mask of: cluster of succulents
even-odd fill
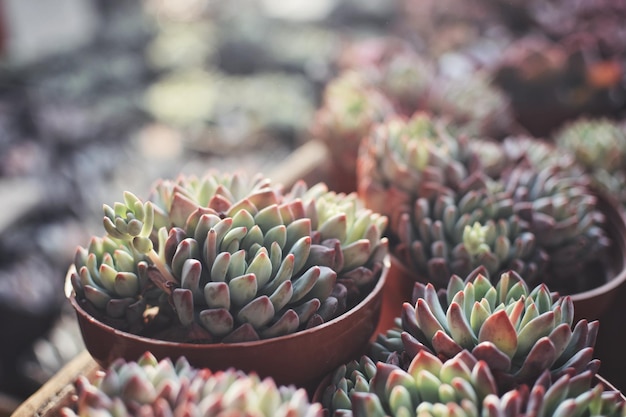
[[[439,73],[435,62],[420,54],[409,43],[393,38],[376,41],[366,40],[363,46],[354,45],[343,61],[342,72],[325,86],[322,102],[312,123],[312,136],[325,142],[333,152],[339,166],[350,172],[354,171],[353,166],[361,141],[380,123],[389,118],[400,116],[408,117],[419,111],[440,115],[458,127],[467,134],[501,139],[512,129],[513,117],[508,99],[483,71],[472,71],[456,76]],[[368,51],[358,53],[362,49]]]
[[[290,386],[279,386],[270,378],[262,379],[253,373],[248,374],[232,369],[214,372],[205,368],[200,369],[192,367],[183,357],[174,362],[169,359],[158,361],[151,353],[147,352],[136,361],[117,360],[91,380],[81,375],[75,380],[76,399],[74,403],[61,409],[59,414],[66,417],[105,415],[126,416],[144,415],[161,416],[171,415],[208,416],[238,415],[322,417],[322,406],[318,403],[310,403],[305,390]]]
[[[464,351],[445,361],[426,351],[420,351],[405,369],[393,364],[372,361],[365,357],[337,370],[323,394],[321,401],[330,416],[468,416],[515,416],[524,415],[549,416],[586,416],[591,415],[622,416],[626,410],[623,399],[618,391],[607,391],[601,383],[594,384],[592,372],[588,371],[572,376],[567,374],[555,379],[546,371],[531,385],[502,392],[496,381],[490,368],[484,361],[475,359],[468,351]]]
[[[397,326],[378,336],[367,354],[337,368],[323,385],[318,398],[331,416],[461,416],[496,415],[507,416],[530,415],[547,416],[622,415],[626,411],[623,397],[594,380],[600,363],[592,355],[599,323],[581,320],[573,326],[574,309],[570,297],[558,297],[543,284],[530,290],[523,278],[514,273],[503,273],[495,286],[491,283],[480,267],[464,280],[453,275],[447,290],[437,292],[431,284],[416,284],[413,305],[405,302],[403,314],[397,321]]]
[[[602,283],[595,278],[591,283],[583,271],[589,265],[601,263],[610,243],[605,227],[605,217],[601,210],[589,176],[579,168],[571,154],[565,152],[555,155],[546,143],[529,137],[510,138],[499,143],[472,136],[457,126],[448,124],[444,118],[419,111],[409,118],[395,117],[375,126],[362,143],[357,170],[358,191],[368,207],[389,217],[388,233],[393,253],[410,269],[439,288],[444,288],[451,274],[464,276],[478,266],[485,266],[492,277],[509,269],[524,275],[529,283],[547,282],[557,292],[568,294],[585,290]]]
[[[371,290],[380,275],[387,250],[387,239],[382,236],[388,219],[364,207],[355,194],[332,193],[323,182],[310,187],[300,180],[287,194],[267,178],[212,172],[201,178],[182,176],[175,180],[160,180],[155,184],[148,199],[143,201],[129,191],[124,194],[124,202],[104,206],[103,226],[107,233],[104,237],[93,237],[88,247],[77,249],[71,281],[77,297],[88,312],[114,327],[134,333],[169,340],[181,340],[202,343],[247,341],[280,336],[327,322],[353,307]]]

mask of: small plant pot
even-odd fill
[[[387,257],[379,278],[374,288],[360,303],[342,315],[321,325],[288,335],[252,342],[204,344],[180,343],[142,337],[115,329],[97,320],[85,311],[71,289],[71,284],[66,281],[66,294],[75,311],[86,348],[99,366],[106,367],[115,359],[134,360],[146,351],[151,352],[157,359],[185,357],[192,366],[214,370],[223,370],[231,367],[248,372],[254,371],[262,377],[272,376],[279,385],[293,385],[312,390],[323,376],[340,365],[363,354],[369,340],[376,328],[381,308],[383,291],[389,270],[389,261]]]

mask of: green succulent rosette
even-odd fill
[[[548,256],[537,246],[534,234],[527,230],[524,223],[514,211],[514,202],[506,193],[490,191],[492,180],[484,176],[475,175],[456,192],[448,192],[444,189],[431,197],[417,197],[412,209],[401,214],[396,224],[391,225],[398,237],[398,242],[393,248],[393,252],[405,265],[422,276],[421,280],[430,282],[437,288],[445,288],[451,275],[465,276],[479,266],[484,266],[493,277],[506,270],[514,270],[525,277],[529,283],[539,279],[548,262]]]
[[[547,370],[531,385],[523,385],[507,390],[499,386],[488,364],[482,360],[478,360],[466,350],[445,360],[422,349],[405,368],[392,364],[373,361],[366,356],[340,367],[332,374],[329,382],[322,394],[321,401],[327,415],[334,417],[369,416],[382,417],[405,417],[428,416],[439,417],[516,416],[589,416],[594,415],[623,416],[625,403],[620,393],[595,382],[591,370],[574,375],[565,374],[555,379]]]
[[[309,402],[306,392],[293,386],[277,386],[271,378],[261,379],[257,374],[248,374],[232,369],[214,372],[208,369],[192,368],[184,357],[179,358],[175,363],[168,359],[158,360],[151,354],[147,352],[136,361],[126,362],[120,359],[114,362],[91,381],[86,376],[79,376],[75,382],[76,396],[75,405],[62,407],[60,414],[64,417],[111,415],[121,417],[140,416],[169,416],[178,415],[214,417],[221,416],[312,417],[323,416],[321,405]]]
[[[440,115],[448,117],[455,125],[462,126],[465,131],[475,136],[501,138],[510,132],[513,122],[512,106],[508,97],[502,90],[493,84],[488,74],[480,71],[456,77],[450,77],[440,76],[435,79],[427,105],[428,110]]]
[[[546,252],[549,258],[549,263],[542,281],[561,294],[572,294],[585,291],[599,285],[597,280],[589,280],[589,268],[602,270],[606,262],[606,254],[611,242],[605,229],[606,217],[599,207],[598,196],[591,190],[589,176],[554,165],[539,168],[520,163],[502,176],[501,183],[504,191],[510,195],[514,202],[514,211],[526,224],[526,228],[535,235],[538,246]]]
[[[392,117],[374,127],[370,133],[362,141],[357,169],[358,191],[368,207],[389,217],[392,223],[404,207],[410,206],[417,196],[431,196],[443,187],[454,190],[467,178],[469,161],[473,156],[469,146],[469,138],[464,135],[456,135],[452,128],[441,119],[424,112],[417,112],[409,118],[401,116]]]
[[[378,360],[389,361],[392,354],[397,357],[400,363],[406,363],[420,351],[425,350],[443,358],[450,358],[467,349],[478,359],[487,362],[500,387],[513,387],[521,383],[532,384],[544,370],[549,370],[554,379],[566,374],[577,374],[588,370],[596,374],[600,361],[593,359],[593,349],[599,326],[597,321],[581,320],[574,324],[573,302],[569,296],[559,297],[542,284],[530,290],[525,282],[519,275],[512,271],[501,274],[496,284],[492,284],[484,267],[479,267],[464,280],[457,276],[451,277],[446,291],[437,291],[433,285],[416,283],[413,296],[414,303],[404,303],[399,328],[390,330],[386,335],[380,335],[372,347],[372,356]]]
[[[382,236],[387,218],[364,208],[355,194],[336,194],[321,183],[309,188],[301,181],[288,193],[261,176],[249,178],[238,175],[212,173],[202,178],[181,176],[175,180],[159,180],[146,203],[127,191],[124,203],[116,203],[113,208],[105,206],[104,226],[108,234],[99,245],[78,249],[76,267],[71,280],[77,295],[90,303],[90,312],[97,311],[99,316],[109,320],[112,300],[124,299],[143,318],[133,327],[119,312],[109,324],[154,338],[202,343],[249,341],[280,336],[324,323],[352,308],[372,289],[381,273],[387,250],[387,239]],[[121,285],[132,278],[136,281],[132,288]]]
[[[553,140],[558,148],[571,152],[576,160],[591,176],[595,187],[602,192],[617,199],[618,203],[622,205],[626,204],[626,195],[624,191],[626,182],[626,131],[623,125],[613,120],[602,118],[595,119],[581,118],[565,125],[555,133]]]
[[[330,81],[324,89],[322,103],[316,112],[311,128],[312,135],[326,144],[331,151],[332,158],[346,171],[351,172],[356,171],[356,163],[360,142],[374,124],[381,122],[394,113],[393,106],[387,97],[373,85],[373,80],[369,79],[366,74],[355,70],[346,70]]]

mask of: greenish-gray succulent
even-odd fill
[[[509,194],[514,202],[514,211],[527,226],[527,230],[535,235],[537,245],[547,253],[549,260],[543,280],[550,288],[562,294],[572,294],[588,290],[605,282],[606,277],[598,277],[598,271],[606,260],[606,254],[611,242],[605,229],[606,217],[599,207],[598,196],[592,190],[590,177],[574,170],[555,165],[539,168],[523,164],[519,164],[504,174],[500,182],[505,192]],[[594,268],[594,277],[591,281],[585,268]]]
[[[617,201],[624,206],[626,202],[626,196],[624,192],[626,181],[626,131],[623,125],[615,121],[604,118],[593,119],[581,118],[567,124],[554,134],[553,139],[557,147],[571,152],[575,158],[591,176],[597,188],[611,196],[617,196]]]
[[[503,416],[507,417],[528,416],[591,416],[595,415],[622,416],[626,413],[624,400],[619,392],[608,390],[599,382],[594,385],[593,372],[587,371],[574,375],[565,374],[555,379],[547,370],[532,384],[519,386],[505,391],[498,384],[490,367],[485,361],[477,359],[465,349],[453,357],[444,360],[422,349],[405,368],[382,362],[374,362],[367,356],[338,368],[326,386],[321,398],[322,404],[330,417],[362,416],[367,417],[413,417],[417,416],[452,417]]]
[[[532,384],[544,370],[549,370],[554,378],[571,373],[580,373],[587,370],[596,372],[600,362],[593,358],[593,349],[599,325],[597,321],[588,322],[584,319],[574,324],[574,313],[573,302],[569,296],[559,297],[542,284],[530,290],[524,280],[513,271],[501,274],[496,285],[492,284],[484,268],[480,267],[464,280],[457,276],[451,277],[446,291],[439,295],[433,285],[416,283],[414,291],[414,304],[404,303],[402,317],[401,350],[411,357],[423,349],[444,358],[450,358],[464,350],[469,350],[477,359],[486,361],[501,387],[512,387],[520,383]],[[375,349],[379,357],[385,358],[384,352],[400,343],[386,341],[382,338]]]
[[[152,337],[203,343],[248,341],[284,335],[326,322],[353,307],[374,285],[381,272],[387,251],[387,239],[381,236],[387,225],[387,218],[365,208],[355,194],[336,194],[321,183],[309,188],[301,180],[287,193],[261,176],[250,178],[238,175],[211,173],[202,178],[181,176],[176,180],[161,180],[153,188],[149,199],[144,202],[130,192],[126,192],[124,202],[104,207],[104,225],[107,235],[103,238],[94,238],[89,247],[78,249],[71,281],[78,298],[89,311],[115,327]]]
[[[174,363],[169,359],[158,360],[151,354],[147,352],[136,361],[127,362],[119,358],[91,381],[82,375],[75,380],[76,400],[74,404],[62,408],[60,414],[64,417],[113,415],[118,417],[143,416],[170,416],[177,415],[198,416],[246,416],[251,415],[269,417],[320,417],[324,414],[320,403],[310,403],[305,390],[290,386],[277,386],[271,378],[262,379],[254,373],[248,374],[232,369],[213,372],[208,369],[193,368],[183,356]]]
[[[507,270],[514,270],[526,277],[529,282],[538,280],[547,264],[549,258],[536,244],[535,236],[525,228],[524,224],[514,211],[514,203],[507,193],[492,192],[488,184],[489,179],[476,177],[472,187],[460,189],[455,193],[440,192],[432,197],[418,197],[411,211],[401,214],[394,228],[399,241],[393,250],[402,262],[438,288],[445,288],[452,274],[465,276],[482,264],[492,276]]]
[[[375,126],[363,140],[359,155],[359,164],[357,168],[358,190],[366,205],[376,211],[387,215],[393,224],[398,207],[411,206],[415,198],[432,195],[443,187],[455,189],[468,177],[467,161],[472,155],[469,146],[469,138],[464,135],[457,135],[445,121],[424,112],[417,112],[409,118],[400,116],[393,117]]]
[[[574,306],[570,296],[560,297],[542,284],[530,290],[523,278],[514,272],[503,273],[496,284],[491,283],[484,267],[479,267],[463,280],[456,275],[451,278],[446,290],[436,291],[432,284],[415,284],[412,303],[404,303],[402,315],[396,319],[394,327],[378,335],[366,355],[338,367],[318,388],[317,397],[329,417],[374,416],[378,417],[435,416],[591,416],[595,415],[626,416],[626,403],[621,393],[596,378],[600,362],[592,357],[599,323],[581,320],[574,325]]]
[[[388,235],[391,241],[391,250],[419,279],[432,281],[438,289],[445,287],[450,274],[465,275],[478,265],[485,265],[493,277],[511,268],[524,275],[531,286],[543,281],[560,294],[574,294],[602,285],[607,279],[607,254],[611,243],[606,230],[606,219],[589,175],[582,170],[569,152],[555,152],[548,143],[525,136],[509,137],[501,143],[470,137],[463,129],[447,124],[442,118],[425,113],[416,113],[410,119],[398,117],[376,125],[362,143],[357,174],[358,191],[367,206],[389,217]]]
[[[386,96],[373,85],[371,80],[365,74],[355,70],[347,70],[330,81],[325,87],[321,106],[317,110],[311,130],[314,137],[323,141],[331,151],[331,156],[341,168],[348,172],[356,171],[356,163],[359,145],[361,140],[375,123],[381,122],[393,113],[393,106]]]
[[[464,130],[476,136],[498,138],[502,138],[510,132],[513,125],[513,117],[511,104],[506,94],[492,83],[487,73],[479,71],[456,77],[449,77],[439,76],[434,81],[426,108],[433,113],[448,117],[454,125],[462,126]]]

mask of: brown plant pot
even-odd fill
[[[599,202],[600,209],[607,216],[607,232],[613,243],[609,254],[610,260],[608,273],[609,279],[605,284],[591,290],[573,295],[575,314],[575,320],[585,319],[589,321],[594,320],[599,320],[600,324],[594,352],[594,356],[601,360],[600,372],[622,392],[626,392],[626,361],[624,355],[624,344],[626,344],[626,325],[624,321],[626,317],[626,259],[626,220],[623,212],[614,199],[600,195]]]
[[[601,319],[611,308],[615,303],[620,290],[625,287],[626,277],[626,221],[617,204],[598,193],[598,208],[606,217],[607,224],[606,231],[612,243],[609,251],[606,271],[599,271],[598,279],[607,279],[605,283],[587,291],[571,295],[574,305],[575,320],[585,319],[589,321]],[[603,326],[601,321],[601,332]]]
[[[401,316],[402,306],[404,302],[411,302],[413,290],[416,280],[413,273],[406,268],[399,259],[390,254],[390,266],[382,296],[382,304],[379,322],[375,332],[372,336],[373,341],[378,334],[383,334],[388,330],[395,326],[395,319]]]
[[[168,357],[173,360],[184,355],[192,366],[214,370],[223,370],[231,367],[248,372],[255,372],[262,377],[272,376],[278,385],[294,385],[311,390],[315,388],[323,376],[340,365],[362,355],[377,325],[381,307],[383,290],[389,270],[389,263],[387,259],[377,283],[372,291],[356,306],[342,315],[324,324],[288,335],[258,341],[238,343],[197,344],[172,342],[142,337],[112,328],[95,319],[81,307],[70,284],[66,283],[66,294],[75,311],[86,348],[99,366],[106,367],[115,359],[136,360],[146,351],[150,351],[158,360]]]

